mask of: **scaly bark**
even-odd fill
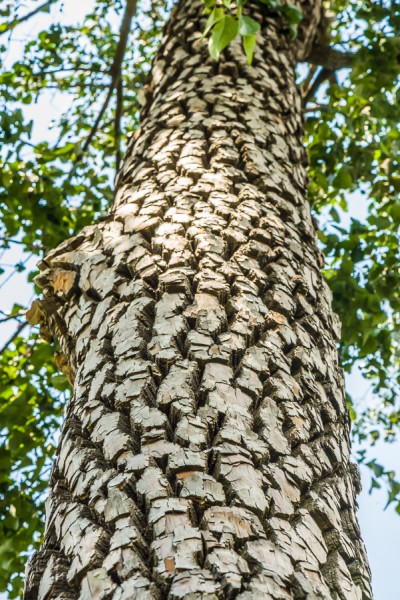
[[[301,38],[302,50],[290,40],[278,18],[264,15],[253,67],[247,66],[238,40],[231,44],[218,63],[211,61],[201,37],[201,3],[197,0],[182,0],[172,13],[145,92],[141,127],[130,144],[118,184],[114,208],[108,217],[52,251],[40,267],[44,299],[37,312],[61,341],[70,374],[74,373],[74,395],[68,406],[50,486],[44,546],[32,559],[26,578],[25,599],[98,599],[197,598],[370,600],[370,572],[355,515],[358,474],[349,461],[349,421],[344,398],[344,384],[336,349],[340,324],[331,309],[330,293],[320,274],[321,259],[306,198],[307,162],[302,142],[302,102],[294,81],[294,64],[300,52],[305,53],[319,20],[319,3],[303,4],[306,18]]]

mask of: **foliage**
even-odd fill
[[[399,422],[400,361],[399,344],[400,275],[399,268],[400,185],[399,168],[400,134],[400,14],[398,2],[361,3],[344,5],[338,0],[333,7],[338,11],[336,19],[331,25],[332,42],[339,47],[354,54],[352,69],[340,77],[336,77],[324,91],[324,106],[319,105],[319,98],[310,109],[306,123],[310,163],[310,200],[315,211],[320,214],[329,215],[330,223],[319,235],[327,260],[325,274],[333,293],[335,309],[341,317],[343,333],[341,349],[342,364],[348,372],[356,364],[360,365],[364,376],[371,381],[377,403],[357,416],[354,431],[360,440],[374,442],[383,433],[388,440],[395,436]],[[343,223],[349,202],[358,205],[358,210],[367,213],[364,219],[352,218],[347,227]],[[400,496],[398,492],[389,499],[398,503]]]
[[[253,53],[256,42],[256,35],[260,28],[260,23],[253,18],[243,14],[243,8],[248,4],[248,0],[239,0],[235,3],[231,0],[224,0],[220,3],[216,0],[204,0],[205,4],[205,13],[209,15],[205,27],[203,35],[209,37],[209,41],[208,46],[211,57],[218,61],[220,53],[235,39],[237,35],[241,36],[244,50],[249,65],[251,65],[253,57]],[[282,3],[278,0],[257,0],[258,3],[274,12],[282,15],[288,23],[291,36],[295,37],[297,33],[297,26],[300,22],[302,18],[302,13],[296,6],[290,3]]]
[[[386,482],[389,499],[400,513],[400,486],[392,473],[369,457],[368,446],[382,434],[389,440],[396,435],[400,416],[397,398],[400,384],[399,343],[399,263],[400,183],[398,158],[400,149],[400,93],[399,89],[400,15],[398,0],[333,0],[329,8],[333,16],[327,39],[337,50],[354,54],[352,68],[324,78],[323,68],[307,67],[302,84],[305,94],[312,90],[306,109],[306,130],[310,161],[310,202],[323,227],[319,239],[328,259],[325,274],[333,292],[335,309],[343,321],[342,362],[348,372],[357,363],[372,383],[376,399],[374,405],[361,410],[348,399],[354,422],[354,432],[363,445],[359,458],[371,469],[373,488]],[[119,38],[118,28],[126,4],[121,0],[90,0],[83,22],[70,24],[63,14],[60,0],[52,0],[30,20],[20,18],[43,5],[37,0],[26,2],[26,12],[12,0],[0,0],[3,66],[0,76],[0,140],[2,145],[0,179],[1,246],[6,249],[15,243],[38,257],[97,218],[112,201],[112,182],[121,147],[123,151],[127,134],[137,128],[140,91],[161,35],[161,27],[169,8],[160,0],[141,0],[122,65],[121,85],[106,108],[98,130],[93,126],[110,88],[112,66]],[[39,542],[43,515],[43,497],[63,403],[68,393],[64,376],[57,374],[49,345],[40,341],[35,330],[23,336],[22,306],[18,305],[0,321],[14,322],[21,334],[5,345],[0,358],[0,512],[0,591],[8,587],[10,599],[19,595],[25,553]],[[205,0],[206,22],[203,36],[208,37],[210,54],[216,60],[233,38],[240,37],[250,65],[260,24],[248,15],[252,0]],[[39,139],[28,113],[31,106],[52,94],[63,109],[45,139]],[[257,0],[264,10],[280,13],[292,37],[302,17],[296,6],[276,0]],[[347,219],[348,203],[356,204],[366,217]],[[16,35],[26,37],[14,58],[9,59],[9,49],[17,45]],[[36,36],[29,36],[23,24],[39,23]],[[316,93],[312,86],[318,78],[324,82]],[[88,137],[92,141],[83,153]]]
[[[55,447],[54,433],[59,426],[64,394],[68,384],[64,376],[59,374],[52,360],[52,348],[34,333],[29,340],[18,338],[11,349],[4,351],[0,358],[0,387],[2,391],[0,407],[0,420],[2,427],[0,434],[0,525],[1,531],[0,554],[0,571],[3,577],[12,575],[11,588],[17,595],[21,585],[21,577],[26,559],[25,554],[29,543],[39,544],[43,525],[43,493],[46,489],[50,466],[49,458],[53,454]]]

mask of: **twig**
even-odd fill
[[[130,30],[132,18],[136,10],[137,0],[127,0],[125,11],[121,24],[119,40],[114,58],[113,63],[110,69],[111,81],[107,95],[94,124],[85,142],[82,147],[76,162],[78,162],[89,146],[96,133],[102,118],[108,106],[114,90],[118,85],[121,75],[121,67],[126,48],[127,41]]]
[[[28,20],[35,15],[49,7],[53,4],[59,0],[48,0],[35,9],[20,18],[15,20],[9,24],[2,30],[0,26],[0,35],[1,35],[13,29],[22,23]]]
[[[319,111],[325,111],[329,109],[331,105],[327,104],[314,104],[310,106],[309,106],[305,109],[305,113],[311,113]]]
[[[11,320],[16,320],[19,324],[20,322],[20,320],[19,320],[25,313],[25,311],[14,315],[8,315],[3,318],[0,319],[0,324],[2,324]],[[1,314],[6,314],[4,313],[3,313]]]
[[[77,155],[69,175],[70,180],[75,173],[77,167],[95,135],[115,89],[118,85],[121,78],[121,73],[122,63],[126,48],[127,41],[130,30],[132,18],[135,13],[137,4],[137,0],[127,0],[126,6],[121,25],[119,39],[115,55],[109,73],[111,76],[108,92],[95,122],[92,127],[88,136],[82,146],[81,150]]]
[[[309,67],[309,71],[307,76],[303,82],[301,83],[301,87],[303,90],[307,90],[314,76],[318,67],[315,65],[313,65]]]
[[[114,127],[115,134],[116,156],[116,172],[118,175],[121,159],[121,153],[120,144],[121,134],[121,130],[120,126],[123,107],[123,82],[121,77],[118,82],[117,91],[117,99],[115,116]]]
[[[352,53],[338,51],[327,45],[318,44],[314,44],[311,49],[307,61],[310,63],[327,69],[333,71],[343,68],[350,68],[356,55]]]
[[[317,75],[307,91],[305,93],[303,99],[303,105],[305,106],[315,95],[317,91],[324,81],[328,79],[332,76],[333,73],[334,72],[326,68],[322,68]]]
[[[37,72],[33,72],[29,75],[34,78],[45,77],[43,76],[67,72],[71,72],[71,71],[75,73],[84,72],[88,71],[93,72],[93,70],[90,66],[86,67],[82,66],[78,68],[74,67],[65,67],[57,69],[49,70],[45,70]],[[102,74],[99,70],[96,74]]]
[[[79,162],[86,151],[97,132],[98,127],[111,99],[114,89],[114,85],[113,80],[109,87],[107,95],[105,100],[99,112],[96,120],[77,157],[74,166],[75,168]]]
[[[10,320],[17,320],[19,324],[20,323],[19,318],[25,316],[26,312],[26,309],[23,309],[14,314],[7,314],[5,311],[1,310],[0,311],[1,316],[2,314],[2,318],[0,319],[0,323],[4,323]]]
[[[0,351],[0,355],[7,350],[8,346],[15,340],[22,331],[28,324],[28,321],[23,321],[25,322],[21,323],[9,339],[3,346]]]
[[[2,236],[4,237],[0,237],[0,244],[4,244],[3,246],[0,246],[0,249],[5,249],[9,248],[5,244],[11,244],[9,243],[25,246],[23,247],[27,248],[33,252],[36,250],[40,250],[45,248],[42,244],[36,244],[28,245],[24,242],[21,240],[15,240],[17,239],[10,237],[12,236]],[[27,141],[21,140],[24,143],[34,148],[35,148],[35,145],[31,144]]]

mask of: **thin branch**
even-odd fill
[[[317,75],[311,84],[309,88],[305,93],[303,97],[303,105],[305,106],[316,94],[319,88],[322,84],[326,80],[330,79],[334,72],[326,68],[322,68]]]
[[[21,311],[16,314],[12,315],[6,315],[5,311],[1,311],[0,310],[1,314],[5,315],[3,318],[0,319],[0,324],[2,324],[6,322],[14,319],[15,320],[19,323],[20,323],[19,319],[23,316],[25,315],[26,311],[24,310],[25,311]]]
[[[4,353],[12,342],[13,342],[28,324],[28,321],[23,321],[25,322],[21,323],[9,339],[3,346],[0,350],[0,355]]]
[[[82,66],[78,68],[76,67],[64,67],[57,69],[49,70],[45,70],[31,73],[31,76],[35,78],[44,77],[44,76],[67,72],[72,72],[76,73],[88,71],[97,74],[102,74],[101,71],[95,72],[93,70],[90,66],[86,67]]]
[[[53,4],[59,0],[48,0],[42,4],[38,7],[20,18],[13,21],[7,25],[6,25],[4,29],[0,29],[0,35],[12,30],[20,24],[28,20],[32,17],[39,13],[39,12],[44,11],[48,8]]]
[[[138,102],[136,99],[135,101],[131,103],[122,111],[121,115],[127,115],[133,108],[137,107],[138,103]],[[105,124],[104,123],[105,127],[110,127],[113,123],[113,121],[109,120]]]
[[[74,174],[77,167],[83,156],[97,132],[99,125],[108,106],[114,91],[118,85],[121,78],[121,73],[122,63],[126,48],[127,41],[131,26],[131,22],[136,10],[137,0],[127,0],[126,6],[121,25],[119,39],[115,55],[109,72],[111,79],[107,95],[100,110],[95,122],[92,127],[88,136],[83,144],[81,149],[76,158],[68,178],[71,179]]]
[[[127,41],[130,30],[132,18],[136,10],[137,0],[127,0],[125,11],[121,24],[119,40],[114,58],[113,63],[110,69],[111,81],[108,93],[102,106],[95,122],[85,142],[82,147],[80,154],[77,160],[78,161],[86,151],[97,131],[102,118],[108,106],[114,90],[118,85],[121,75],[121,67],[126,48]]]
[[[37,250],[41,250],[45,248],[42,244],[36,243],[31,244],[33,245],[27,245],[24,241],[15,239],[15,238],[8,236],[0,236],[0,250],[4,249],[8,249],[8,244],[15,244],[23,246],[33,252]],[[35,145],[23,140],[21,140],[23,143],[35,148]]]
[[[76,83],[73,85],[69,85],[67,89],[62,90],[64,94],[65,93],[72,94],[74,90],[80,90],[80,91],[84,90],[87,86],[84,82],[82,83]],[[52,84],[47,84],[43,86],[42,87],[39,91],[46,90],[56,90],[60,91],[60,86],[54,83]],[[96,84],[97,89],[108,89],[109,87],[108,85],[104,84]]]
[[[117,87],[117,99],[115,116],[114,127],[115,136],[116,154],[116,173],[118,173],[120,168],[121,156],[120,142],[121,136],[121,118],[123,110],[123,82],[121,77]]]
[[[309,71],[307,76],[303,82],[301,82],[301,88],[302,90],[306,90],[308,89],[313,78],[318,68],[316,65],[313,65],[309,67]]]
[[[309,55],[306,60],[312,64],[320,66],[331,71],[338,70],[344,68],[350,68],[356,55],[352,53],[338,51],[327,45],[318,44],[314,44],[311,49]]]
[[[125,11],[121,24],[119,41],[113,63],[110,70],[110,73],[115,80],[115,86],[121,74],[121,68],[126,48],[129,33],[130,33],[132,19],[136,11],[137,4],[137,0],[127,0]]]
[[[3,236],[5,237],[0,238],[0,242],[11,243],[17,244],[20,245],[25,245],[23,244],[25,243],[20,240],[15,240],[14,238],[7,236]]]
[[[95,122],[78,155],[74,166],[77,165],[89,146],[92,140],[96,134],[101,121],[104,114],[112,97],[115,85],[113,79],[109,87],[107,95],[101,108],[99,112]]]
[[[314,104],[309,106],[305,109],[305,113],[311,113],[319,111],[325,111],[329,109],[331,105],[327,104]]]
[[[18,270],[17,266],[20,265],[25,266],[33,256],[33,252],[31,252],[22,262],[17,264],[14,266],[14,270],[10,272],[0,284],[0,289],[4,287],[8,282],[15,274],[24,270],[25,269]]]

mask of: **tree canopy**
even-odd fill
[[[309,199],[320,226],[319,240],[326,257],[324,273],[333,293],[334,307],[343,322],[341,353],[343,369],[350,371],[357,364],[374,387],[374,406],[360,409],[348,398],[355,434],[364,446],[358,457],[370,466],[373,486],[388,485],[388,500],[400,513],[400,486],[394,475],[373,459],[367,448],[381,435],[390,440],[397,435],[400,417],[398,395],[400,383],[399,332],[400,282],[398,241],[400,220],[400,76],[400,4],[395,0],[334,0],[326,5],[320,38],[298,72],[304,102],[306,138],[310,161]],[[61,0],[15,2],[0,1],[1,98],[0,103],[1,168],[0,173],[0,250],[6,250],[19,243],[26,254],[39,257],[107,212],[113,197],[113,182],[128,138],[137,128],[146,80],[171,4],[160,0],[92,0],[82,21],[70,23]],[[40,319],[33,306],[28,316],[33,328],[26,327],[26,309],[16,301],[11,313],[0,314],[0,324],[14,322],[14,334],[2,343],[0,359],[0,591],[7,589],[11,598],[19,596],[26,553],[39,543],[43,525],[43,502],[63,407],[69,394],[68,373],[59,355],[56,341],[38,332],[36,324]],[[249,64],[257,60],[257,32],[260,25],[246,15],[247,5],[256,1],[277,17],[294,41],[301,16],[300,6],[275,0],[242,0],[236,4],[228,0],[205,0],[205,35],[214,61],[234,37],[240,35]],[[54,94],[62,108],[51,132],[35,133],[29,109],[47,95]],[[362,218],[349,217],[356,204]],[[6,273],[1,269],[0,286],[5,283]],[[38,32],[33,36],[28,31],[34,23]],[[15,271],[25,270],[23,263],[16,264]],[[27,275],[33,281],[35,269]]]

